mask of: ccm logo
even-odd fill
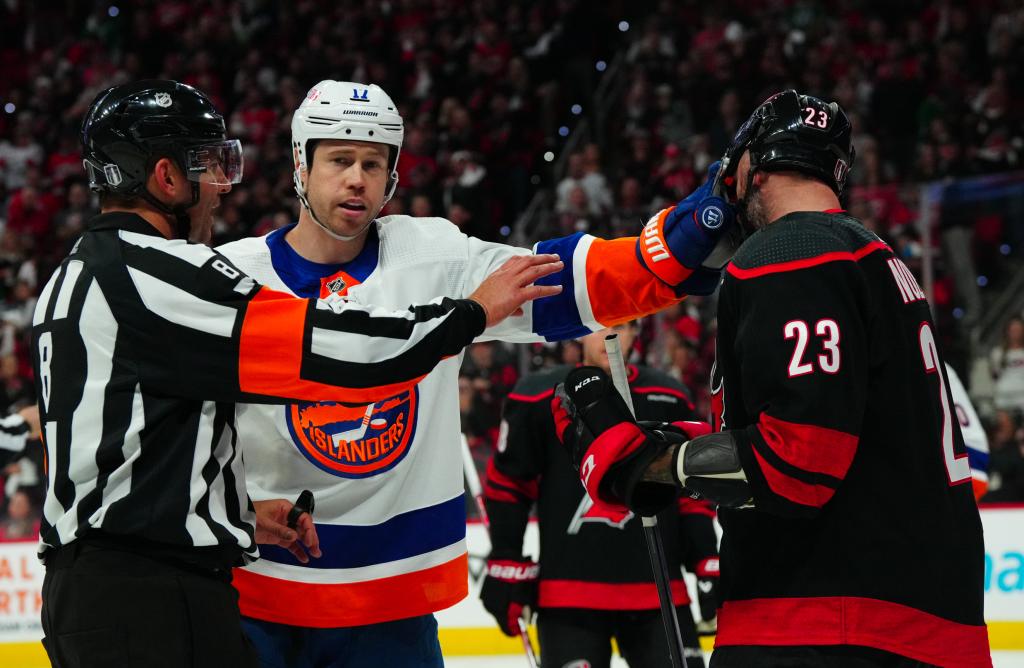
[[[593,376],[584,379],[574,386],[574,391],[578,391],[585,386],[592,382],[599,380],[599,376]]]

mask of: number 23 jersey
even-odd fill
[[[982,608],[984,555],[980,519],[973,497],[967,453],[952,406],[927,299],[911,273],[891,249],[857,221],[840,213],[791,213],[749,237],[728,267],[720,295],[717,358],[712,380],[713,427],[734,433],[751,486],[755,509],[719,510],[722,527],[721,568],[724,605],[720,612],[717,645],[865,645],[944,665],[951,657],[963,665],[990,665]]]

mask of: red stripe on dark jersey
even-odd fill
[[[782,598],[727,601],[719,611],[716,647],[734,645],[854,645],[872,647],[931,664],[954,666],[992,667],[986,627],[957,623],[908,606],[876,599],[859,597],[809,597],[805,598]]]
[[[538,498],[538,483],[537,479],[529,480],[513,477],[502,472],[495,466],[493,456],[488,463],[486,474],[487,483],[493,483],[516,491],[530,499],[535,500]]]
[[[638,394],[667,394],[681,399],[692,409],[694,408],[693,404],[687,395],[682,391],[677,389],[661,386],[643,386],[641,387],[632,387],[631,392]]]
[[[577,608],[601,610],[643,610],[656,609],[660,607],[656,585],[652,582],[630,583],[609,583],[571,580],[554,580],[542,579],[539,586],[538,603],[539,607]],[[690,601],[684,582],[680,580],[671,580],[670,585],[674,605],[687,605]]]
[[[700,515],[714,518],[716,514],[715,508],[708,500],[699,500],[681,496],[678,500],[678,511],[680,515]]]
[[[857,451],[858,437],[845,432],[812,425],[794,423],[782,420],[762,412],[759,420],[758,429],[768,446],[784,461],[794,466],[809,472],[826,474],[839,479],[844,478]]]
[[[819,508],[830,500],[835,490],[825,486],[807,483],[792,477],[778,470],[760,455],[756,448],[752,448],[753,453],[771,491],[777,495],[797,504]]]
[[[490,501],[504,502],[517,504],[522,502],[521,498],[506,490],[497,487],[491,484],[485,483],[483,493],[484,498]]]
[[[510,393],[507,395],[507,399],[528,402],[537,402],[552,396],[554,391],[554,387],[541,393],[533,395],[527,395],[516,393]]]
[[[727,272],[740,279],[748,279],[765,275],[797,270],[837,261],[857,261],[869,254],[878,250],[889,249],[888,245],[881,241],[874,241],[854,252],[842,251],[830,252],[804,259],[775,263],[748,269],[740,268],[731,263],[727,266]]]

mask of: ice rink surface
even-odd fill
[[[456,657],[445,659],[445,668],[527,668],[526,656],[489,656],[487,657]],[[993,660],[994,668],[1024,668],[1024,652],[999,651],[993,653]],[[612,662],[612,668],[626,668],[627,664],[620,657],[614,656]]]

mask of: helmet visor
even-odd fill
[[[244,162],[242,149],[240,141],[236,139],[191,147],[186,151],[186,170],[189,180],[198,182],[224,186],[238,184],[242,180]]]

